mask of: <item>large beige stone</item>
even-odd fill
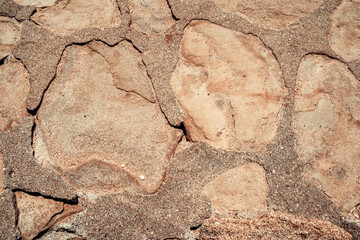
[[[32,20],[33,20],[40,25],[56,33],[63,35],[70,34],[77,30],[88,28],[98,28],[103,29],[111,27],[116,27],[120,25],[120,13],[117,4],[115,0],[90,0],[86,1],[80,0],[67,0],[63,1],[58,1],[55,5],[38,11],[32,16]]]
[[[17,4],[26,6],[33,5],[37,7],[47,7],[51,6],[55,4],[57,0],[12,0]]]
[[[302,59],[298,73],[295,102],[295,130],[297,137],[297,150],[300,160],[309,165],[303,176],[324,191],[340,210],[346,217],[351,209],[360,203],[360,186],[359,182],[360,174],[360,147],[359,143],[360,135],[360,83],[344,64],[324,56],[310,55]]]
[[[278,63],[270,50],[264,46],[258,38],[238,32],[204,21],[193,21],[186,29],[180,47],[181,58],[171,77],[171,85],[182,108],[185,126],[189,137],[192,141],[204,141],[216,147],[234,150],[248,150],[262,148],[275,137],[279,121],[282,101],[286,92],[283,82],[282,73]]]
[[[330,47],[346,61],[348,62],[360,59],[360,0],[344,0],[338,7],[334,12],[332,16],[332,21],[330,39]]]
[[[301,18],[306,16],[313,12],[315,9],[319,7],[323,0],[288,1],[280,0],[226,0],[228,1],[220,0],[213,0],[216,6],[222,10],[226,12],[234,13],[246,19],[250,22],[263,27],[272,29],[277,30],[281,30],[285,28],[289,25],[296,22]]]
[[[2,131],[11,128],[19,120],[24,116],[28,115],[25,104],[26,98],[30,88],[29,79],[29,74],[20,61],[12,60],[7,63],[0,66],[0,127],[0,131]]]
[[[114,47],[110,48],[106,45],[100,42],[92,42],[89,46],[94,50],[100,53],[106,60],[109,64],[112,72],[114,85],[118,88],[128,92],[133,92],[138,94],[150,101],[154,103],[156,99],[153,90],[151,81],[147,74],[146,69],[142,61],[141,55],[132,45],[132,44],[126,41],[123,41]]]
[[[150,193],[156,191],[162,183],[168,164],[169,160],[182,136],[181,131],[169,126],[157,103],[152,103],[137,94],[116,88],[116,74],[124,75],[124,81],[134,81],[134,86],[140,86],[137,78],[131,79],[130,72],[138,72],[137,68],[124,70],[116,69],[118,65],[109,64],[102,55],[90,48],[98,44],[90,44],[90,46],[72,46],[67,49],[59,65],[56,77],[45,94],[43,102],[38,113],[38,118],[34,140],[35,157],[39,163],[46,167],[57,169],[80,191],[97,193],[110,192],[119,192],[129,188],[133,188]],[[107,51],[113,51],[114,55],[118,54],[117,48],[107,47]],[[128,56],[119,56],[119,58],[133,58]],[[143,82],[144,86],[151,83]],[[111,52],[105,53],[111,55]]]
[[[11,54],[12,51],[18,42],[20,38],[21,31],[21,27],[22,25],[14,19],[5,17],[0,17],[0,59],[1,59]]]
[[[45,197],[39,196],[34,196],[27,194],[23,192],[17,192],[15,193],[17,205],[19,212],[19,220],[18,224],[21,232],[21,236],[23,240],[32,239],[38,235],[39,233],[48,228],[48,224],[54,215],[59,214],[63,211],[64,207],[62,202],[44,198]]]
[[[210,199],[214,208],[220,211],[228,210],[247,211],[263,211],[267,210],[266,198],[268,190],[268,186],[265,175],[266,173],[262,167],[256,163],[249,163],[238,167],[234,168],[223,173],[207,184],[203,189],[203,193],[207,195]]]
[[[129,3],[130,11],[132,18],[131,28],[138,31],[146,34],[159,33],[169,28],[175,21],[171,16],[171,12],[165,0],[130,0]]]

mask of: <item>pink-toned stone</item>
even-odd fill
[[[20,5],[28,6],[31,5],[38,7],[47,7],[51,6],[55,4],[57,0],[12,0],[16,3]]]
[[[109,48],[108,46],[100,42],[92,42],[89,46],[94,50],[100,53],[106,60],[109,64],[112,72],[114,85],[118,88],[128,92],[133,92],[138,94],[152,102],[156,101],[151,81],[147,74],[146,69],[142,61],[141,55],[132,45],[132,44],[126,41],[123,41],[114,47]]]
[[[41,232],[48,228],[48,224],[54,215],[61,213],[63,211],[64,207],[62,202],[56,201],[39,196],[34,196],[27,194],[23,192],[16,192],[15,194],[18,208],[19,212],[19,220],[18,224],[21,232],[21,236],[23,240],[32,239],[35,237]]]
[[[90,0],[86,1],[80,0],[67,0],[63,1],[58,1],[55,5],[38,11],[32,16],[32,20],[44,27],[58,34],[65,35],[71,34],[75,31],[88,28],[98,28],[103,29],[111,27],[116,27],[120,25],[120,18],[121,18],[119,9],[115,0]]]
[[[296,22],[301,18],[306,16],[313,12],[315,9],[319,7],[323,0],[310,0],[300,1],[292,0],[288,1],[278,0],[229,0],[225,1],[221,0],[213,0],[216,6],[225,12],[234,13],[244,18],[250,22],[265,28],[273,29],[277,30],[281,30],[292,24]]]
[[[360,135],[360,83],[347,67],[340,62],[324,56],[310,55],[301,60],[298,75],[295,100],[295,132],[297,136],[297,150],[300,160],[309,164],[303,176],[327,194],[344,216],[348,216],[349,211],[360,202],[360,185],[358,180],[360,176],[360,147],[359,143]]]
[[[132,21],[131,28],[138,31],[146,34],[159,33],[169,28],[176,21],[171,17],[171,12],[165,0],[130,0],[129,3],[130,12],[132,17]]]
[[[121,90],[116,87],[116,73],[122,75],[127,82],[131,80],[130,72],[137,72],[139,68],[123,70],[119,69],[100,54],[92,49],[97,44],[90,44],[90,46],[72,46],[67,49],[59,65],[56,77],[45,94],[43,102],[39,110],[34,140],[35,156],[37,161],[43,166],[59,170],[79,191],[98,193],[120,192],[126,189],[135,189],[149,193],[154,192],[160,187],[169,164],[169,160],[182,136],[182,132],[169,126],[157,103],[152,103],[137,94]],[[119,50],[108,47],[106,55],[117,54]],[[135,77],[133,89],[140,84]],[[128,56],[118,56],[126,58],[133,58]],[[141,86],[142,90],[149,86]]]
[[[266,197],[269,190],[265,175],[266,173],[262,167],[256,163],[249,163],[238,167],[234,168],[223,173],[207,184],[203,189],[203,193],[207,195],[210,199],[214,208],[220,211],[230,210],[245,211],[263,211],[267,210]]]
[[[7,63],[0,66],[0,127],[0,131],[2,131],[12,127],[19,120],[24,116],[28,115],[25,104],[26,98],[30,88],[29,79],[29,74],[20,61],[12,60]]]
[[[0,17],[0,59],[1,59],[11,54],[12,51],[18,42],[20,38],[21,30],[21,24],[14,19],[5,17]]]
[[[278,63],[270,50],[264,46],[258,38],[238,32],[204,21],[193,21],[186,29],[180,47],[181,58],[171,77],[171,85],[182,109],[184,122],[189,138],[193,141],[204,141],[216,147],[234,150],[244,150],[259,149],[265,146],[275,137],[279,122],[282,102],[286,92],[283,82],[282,73]]]
[[[344,0],[338,7],[334,12],[332,16],[332,21],[330,39],[330,47],[339,55],[346,61],[348,62],[360,59],[360,19],[359,15],[360,9],[360,0]]]

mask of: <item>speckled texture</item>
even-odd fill
[[[216,210],[212,205],[210,199],[201,193],[203,187],[224,172],[251,162],[259,164],[265,171],[268,190],[266,199],[267,211],[275,210],[296,217],[305,217],[313,221],[324,220],[332,231],[339,227],[351,234],[353,239],[360,239],[360,222],[353,218],[344,218],[330,197],[303,177],[306,164],[299,159],[295,142],[297,137],[294,132],[294,102],[297,73],[301,59],[310,54],[323,55],[341,62],[360,80],[360,60],[348,61],[330,48],[330,39],[332,15],[342,1],[338,0],[324,0],[318,8],[281,30],[271,30],[251,22],[234,13],[221,11],[211,0],[166,0],[172,19],[168,18],[169,28],[148,35],[134,26],[132,11],[128,1],[117,0],[117,4],[121,17],[121,24],[107,29],[87,28],[72,33],[66,36],[61,36],[51,32],[29,20],[32,14],[37,11],[34,7],[20,6],[11,1],[0,0],[0,16],[14,17],[23,24],[20,41],[11,53],[24,64],[30,75],[30,91],[27,97],[26,107],[33,117],[26,117],[15,126],[6,131],[0,133],[0,152],[4,160],[4,182],[6,198],[1,201],[8,206],[14,206],[14,199],[11,190],[22,190],[50,197],[63,202],[77,198],[84,211],[80,212],[61,224],[65,236],[88,239],[194,239],[195,229],[201,232],[206,229],[206,225],[202,226],[205,219],[215,216]],[[37,118],[38,110],[41,105],[44,94],[55,77],[59,62],[66,48],[73,45],[85,45],[93,40],[99,40],[111,47],[125,40],[134,47],[140,55],[155,93],[155,97],[169,125],[184,132],[183,138],[164,172],[163,181],[157,191],[151,194],[142,194],[131,192],[112,194],[83,193],[74,191],[66,181],[61,181],[57,174],[41,167],[33,160],[32,139],[33,118]],[[247,152],[227,151],[214,148],[203,142],[193,143],[186,140],[186,128],[183,123],[183,114],[170,84],[171,76],[180,59],[179,50],[184,31],[193,20],[202,20],[258,38],[274,56],[281,69],[285,85],[289,94],[284,99],[281,106],[281,116],[275,136],[264,148]],[[11,227],[7,228],[9,221],[0,223],[1,232],[6,230],[6,239],[16,239],[16,226],[10,222]],[[55,228],[45,233],[42,237],[59,235]],[[16,215],[12,208],[7,208],[8,213],[14,220]],[[292,227],[285,227],[283,233],[291,233]],[[309,239],[316,239],[318,235],[310,235]]]

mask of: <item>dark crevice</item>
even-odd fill
[[[52,229],[48,227],[49,228],[47,228],[36,235],[33,239],[36,240],[34,239],[39,239],[43,236],[48,232],[50,232],[48,231]],[[58,215],[63,213],[64,211],[64,207],[63,205],[63,209],[59,212],[53,215],[48,222],[48,223],[45,224],[45,226],[49,226],[48,225],[52,220],[53,219]]]
[[[136,50],[137,51],[141,54],[142,54],[142,51],[132,42],[133,41],[127,38],[124,39],[124,40],[130,43],[131,45],[132,43],[132,45]],[[146,66],[144,62],[143,61],[142,59],[142,61],[143,63],[146,69]]]
[[[57,198],[55,197],[47,196],[37,192],[31,192],[21,189],[13,189],[13,192],[23,192],[29,195],[37,197],[40,196],[46,199],[55,200],[53,201],[63,202],[65,204],[74,205],[78,205],[79,201],[77,196],[76,198],[70,200],[68,199]]]
[[[34,137],[36,125],[35,120],[34,123],[31,129],[31,140],[30,145],[31,143],[30,147],[31,146],[33,150],[33,153],[32,153],[35,158],[35,153],[33,145],[34,139]]]
[[[198,229],[203,225],[201,224],[199,224],[199,225],[191,227],[190,228],[191,231],[194,231]]]
[[[176,22],[177,20],[178,22],[179,18],[177,18],[173,12],[172,7],[170,4],[169,0],[166,0],[168,6],[170,10],[172,17]]]
[[[6,59],[8,56],[6,56],[1,59],[0,60],[0,66],[4,64]]]
[[[190,142],[188,134],[186,130],[186,128],[183,122],[178,126],[173,126],[173,127],[182,131],[184,136],[185,136],[187,142]]]

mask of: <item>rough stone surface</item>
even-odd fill
[[[249,163],[227,171],[218,176],[204,187],[203,193],[209,197],[214,208],[221,211],[223,210],[252,211],[259,211],[267,209],[266,201],[268,189],[268,187],[265,176],[265,171],[261,166],[256,163]]]
[[[16,223],[17,223],[17,215],[15,205],[15,197],[13,193],[10,189],[6,189],[0,196],[0,238],[5,240],[13,240],[18,239],[19,234]]]
[[[145,34],[154,34],[159,33],[169,28],[175,22],[171,16],[171,12],[167,4],[166,0],[129,0],[129,6],[132,18],[131,29],[141,32]]]
[[[231,0],[227,1],[217,0],[213,0],[216,6],[222,10],[228,12],[237,14],[246,19],[250,22],[267,28],[278,30],[282,30],[289,25],[298,21],[302,17],[304,17],[312,13],[315,9],[319,7],[323,0],[308,0],[300,2],[298,1],[266,0],[259,0],[255,1],[249,0]]]
[[[140,187],[146,192],[155,192],[161,184],[168,165],[169,159],[181,138],[181,131],[170,128],[156,103],[151,103],[138,95],[130,92],[126,92],[116,88],[117,82],[113,75],[122,76],[134,90],[138,85],[142,89],[150,89],[149,82],[139,82],[137,78],[131,78],[131,69],[125,69],[119,64],[112,67],[102,55],[88,47],[78,47],[74,46],[67,49],[58,68],[57,76],[46,93],[42,105],[39,110],[34,143],[37,161],[42,165],[52,168],[59,168],[68,174],[71,181],[77,189],[84,191],[97,191],[118,192],[128,188]],[[114,52],[107,53],[112,55],[118,53],[116,47]],[[129,83],[134,79],[134,87]],[[128,57],[135,57],[131,53]],[[135,73],[139,68],[134,68]]]
[[[273,239],[294,239],[298,240],[307,239],[319,239],[323,240],[330,239],[339,240],[352,239],[351,235],[342,229],[326,221],[308,219],[300,217],[296,217],[278,212],[268,213],[255,217],[241,217],[235,214],[226,217],[222,216],[214,216],[206,220],[199,230],[198,229],[199,234],[197,239],[222,239],[226,240],[251,239],[264,239],[268,240]]]
[[[297,150],[300,160],[308,164],[304,176],[319,188],[324,191],[340,210],[346,217],[351,209],[360,203],[360,187],[359,182],[360,174],[360,165],[359,161],[360,147],[358,143],[360,136],[360,84],[343,63],[324,56],[316,55],[309,55],[302,60],[299,68],[295,100],[295,131],[298,137],[297,142]]]
[[[4,184],[11,189],[21,189],[25,191],[39,193],[46,196],[51,196],[55,198],[72,200],[76,197],[76,193],[68,183],[61,179],[59,175],[55,172],[44,168],[36,162],[33,156],[33,150],[31,146],[32,130],[34,123],[33,119],[30,117],[23,117],[15,127],[10,130],[0,132],[0,151],[2,155],[4,163]]]
[[[51,6],[56,3],[57,0],[12,0],[16,3],[20,5],[29,6],[31,5],[37,7],[47,7]]]
[[[17,123],[20,119],[28,114],[26,108],[26,97],[28,93],[30,88],[29,79],[29,74],[20,61],[12,60],[5,64],[0,66],[0,94],[2,98],[0,102],[0,131],[3,131],[9,129]]]
[[[0,16],[13,17],[14,17],[19,21],[23,21],[29,18],[31,15],[35,10],[35,6],[23,6],[19,5],[12,0],[0,0]]]
[[[218,26],[205,21],[194,21],[186,28],[181,44],[180,51],[182,57],[171,78],[171,84],[183,110],[184,123],[190,139],[194,141],[205,141],[216,147],[235,150],[242,150],[259,149],[263,147],[273,139],[276,133],[279,121],[282,101],[286,91],[283,83],[282,74],[278,63],[270,50],[265,47],[258,38]]]
[[[1,59],[11,54],[12,51],[15,46],[19,40],[20,38],[21,28],[21,24],[14,19],[5,17],[0,17],[0,59]]]
[[[360,60],[360,19],[359,15],[360,9],[360,1],[356,0],[344,0],[334,12],[332,16],[332,23],[331,28],[330,43],[331,49],[335,51],[339,55],[347,62],[358,60]]]
[[[85,2],[81,0],[73,0],[69,1],[60,1],[50,7],[38,11],[32,16],[32,20],[44,27],[58,34],[67,35],[79,30],[87,28],[99,28],[103,29],[111,27],[115,27],[120,25],[120,13],[117,4],[115,0],[90,0]]]
[[[2,155],[0,153],[0,195],[4,192],[5,188],[3,180],[4,176],[4,170],[3,172],[4,167]]]

